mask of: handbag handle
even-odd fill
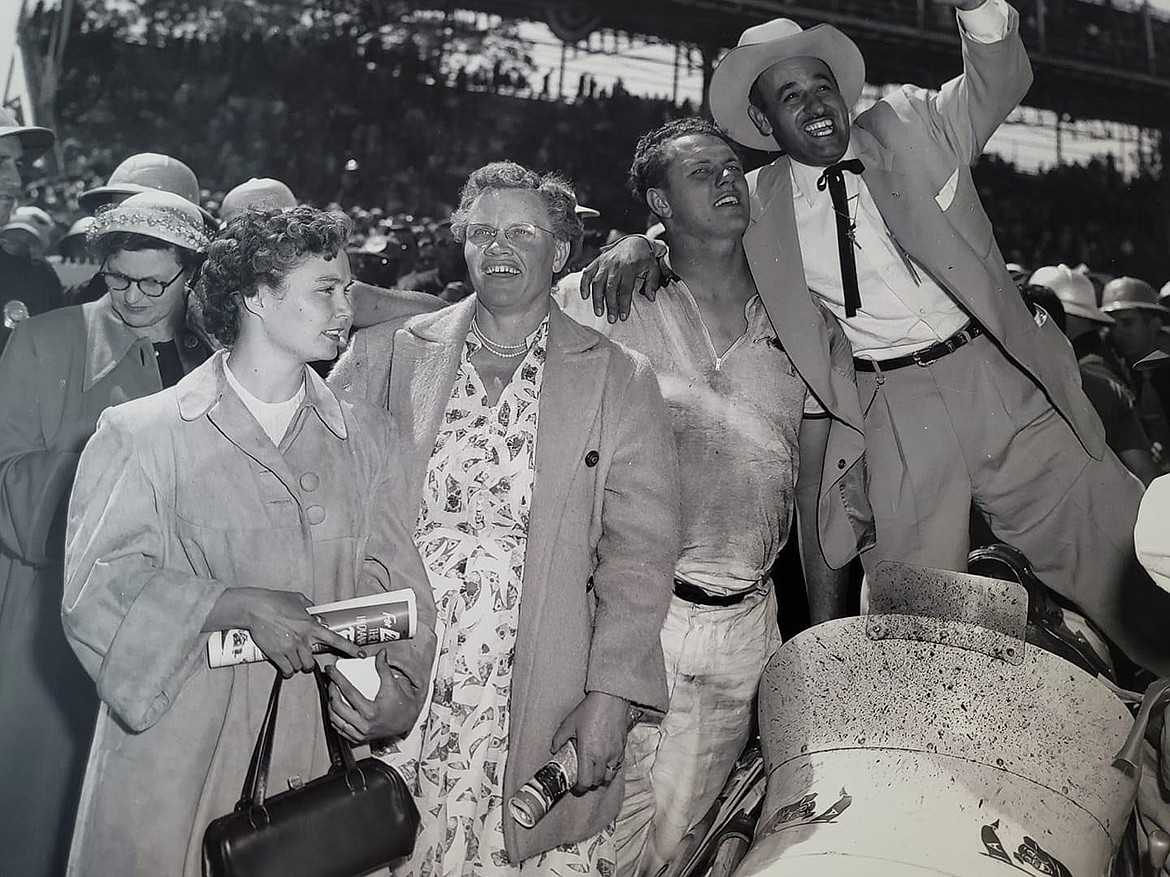
[[[235,811],[244,811],[252,807],[262,807],[266,798],[267,786],[279,700],[283,679],[282,674],[277,670],[265,714],[249,764],[241,796],[235,807]],[[313,672],[317,687],[324,733],[331,764],[329,773],[345,773],[351,777],[350,782],[351,788],[358,773],[355,768],[355,762],[350,745],[342,739],[328,718],[328,692],[325,677],[320,668],[315,666]]]

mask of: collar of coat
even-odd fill
[[[196,420],[212,412],[218,408],[225,393],[235,395],[228,385],[223,364],[228,351],[221,350],[215,353],[211,358],[180,381],[176,386],[180,416],[186,421]],[[326,427],[341,440],[347,439],[347,431],[340,401],[324,381],[312,368],[305,366],[305,396],[301,406],[311,408]]]
[[[149,340],[134,333],[113,311],[108,294],[97,300],[82,305],[82,313],[86,331],[86,356],[83,391],[87,392],[115,368],[138,343],[149,344]]]
[[[422,340],[452,346],[461,343],[467,336],[478,298],[475,294],[458,303],[445,309],[412,318],[405,326],[405,330]],[[557,345],[566,353],[580,353],[598,346],[602,336],[582,326],[563,313],[557,304],[550,297],[550,344],[555,336]],[[463,348],[455,347],[457,357]]]

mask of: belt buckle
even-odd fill
[[[952,353],[972,340],[969,330],[965,328],[949,337],[911,355],[913,360],[918,367],[927,367],[936,361]]]
[[[940,346],[946,348],[947,342],[939,342],[912,354],[911,358],[918,367],[925,368],[929,366],[935,361],[950,352],[948,348],[945,353],[938,353],[931,355],[929,351],[933,351]]]

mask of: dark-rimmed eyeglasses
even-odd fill
[[[159,297],[182,276],[186,269],[182,267],[179,272],[168,280],[164,281],[153,278],[133,278],[114,272],[105,271],[104,268],[98,272],[103,278],[108,289],[112,291],[126,291],[133,283],[143,295],[152,298]]]
[[[531,223],[515,223],[502,229],[504,236],[508,242],[518,246],[530,244],[536,240],[538,230],[555,236],[552,231]],[[466,227],[466,240],[477,247],[486,247],[496,240],[501,229],[485,224],[473,224]]]

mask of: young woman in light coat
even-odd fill
[[[202,834],[209,822],[234,808],[261,721],[274,671],[266,662],[209,670],[205,647],[209,631],[245,627],[279,672],[294,676],[282,693],[269,785],[272,793],[323,774],[329,764],[312,676],[314,643],[353,655],[357,648],[317,624],[304,607],[393,588],[414,590],[419,611],[418,637],[388,646],[375,660],[382,683],[376,702],[334,723],[353,740],[391,737],[408,729],[417,715],[433,649],[433,600],[402,509],[395,436],[385,412],[336,396],[306,364],[336,356],[346,341],[351,316],[346,218],[307,208],[251,212],[233,220],[210,247],[201,282],[205,321],[226,348],[172,389],[107,411],[81,460],[70,506],[63,618],[68,639],[97,686],[103,704],[87,771],[69,869],[71,876],[200,875]]]

